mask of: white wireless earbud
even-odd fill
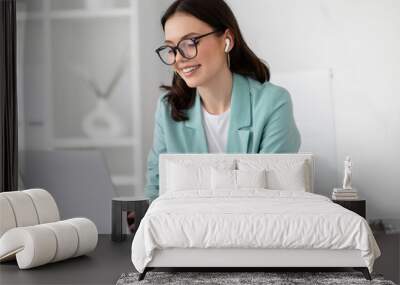
[[[224,50],[226,54],[228,52],[230,44],[230,40],[227,38],[225,41],[226,45],[225,43],[225,50]]]

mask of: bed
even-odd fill
[[[307,152],[297,154],[160,154],[159,166],[160,196],[153,201],[141,222],[133,239],[131,256],[133,264],[140,274],[139,280],[143,279],[147,271],[157,268],[235,268],[243,272],[247,268],[296,267],[306,268],[349,267],[362,271],[366,279],[371,280],[370,273],[373,269],[373,263],[381,254],[366,219],[334,203],[327,197],[314,193],[315,164],[313,155]]]

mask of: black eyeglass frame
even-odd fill
[[[175,64],[176,60],[177,50],[184,58],[188,59],[192,59],[196,57],[198,53],[197,44],[198,44],[200,39],[206,36],[216,33],[221,32],[221,30],[215,30],[208,33],[194,37],[188,38],[184,38],[179,41],[176,46],[166,45],[161,46],[155,50],[162,62],[167,65],[171,65]],[[190,57],[185,56],[183,51],[179,48],[180,43],[185,40],[191,40],[195,46],[195,51],[196,51],[194,56]],[[170,48],[173,50],[174,54],[174,62],[170,63],[165,62],[161,56],[160,51],[161,51],[166,48]]]

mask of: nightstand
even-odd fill
[[[131,211],[135,212],[135,234],[137,229],[149,206],[149,202],[148,198],[139,196],[132,196],[128,197],[116,197],[112,199],[112,241],[122,241],[126,239],[126,235],[122,234],[122,211]]]
[[[360,199],[356,199],[358,200],[332,200],[333,202],[338,204],[345,208],[354,212],[361,216],[361,217],[366,218],[366,200]]]

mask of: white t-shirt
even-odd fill
[[[228,132],[230,117],[230,108],[222,114],[217,115],[209,114],[202,105],[202,114],[203,124],[207,140],[208,145],[209,153],[224,153],[226,149],[227,140]]]

